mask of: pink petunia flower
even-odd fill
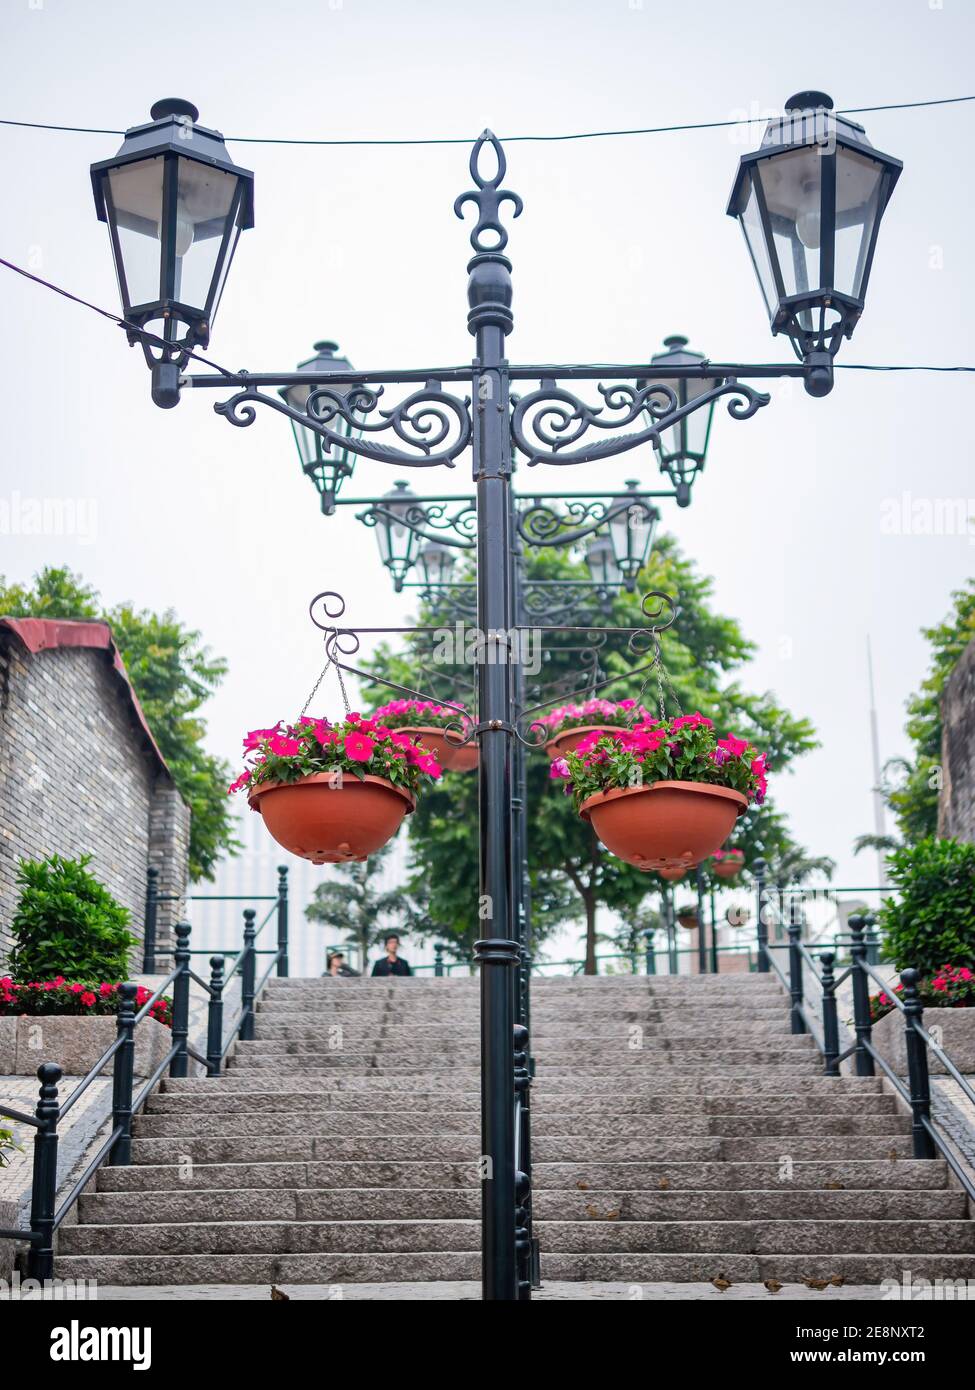
[[[352,760],[359,762],[368,762],[372,756],[375,746],[374,741],[366,735],[355,732],[350,732],[345,735],[344,747],[346,755]]]

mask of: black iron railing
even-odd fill
[[[521,1025],[514,1026],[514,1143],[516,1204],[515,1219],[516,1254],[518,1265],[518,1301],[530,1301],[532,1289],[540,1287],[540,1267],[539,1242],[533,1231],[531,1159],[531,1072],[528,1028]]]
[[[120,985],[115,1039],[66,1099],[59,1099],[58,1086],[64,1072],[56,1062],[45,1062],[36,1070],[41,1089],[34,1115],[0,1104],[0,1115],[35,1129],[29,1227],[23,1230],[0,1228],[0,1237],[28,1245],[27,1276],[44,1281],[54,1277],[54,1235],[90,1181],[103,1164],[126,1166],[131,1163],[132,1124],[167,1069],[172,1078],[186,1078],[191,1058],[203,1066],[208,1076],[218,1076],[234,1042],[254,1038],[255,1003],[275,968],[287,967],[287,891],[285,882],[283,928],[280,893],[260,925],[255,927],[256,910],[244,909],[243,943],[229,972],[225,973],[225,956],[217,953],[210,958],[211,975],[208,982],[191,969],[190,924],[175,925],[174,967],[137,1012],[135,1006],[139,986],[131,982]],[[112,1114],[108,1136],[59,1205],[57,1199],[59,1126],[74,1105],[111,1063],[112,1069]],[[135,1030],[172,986],[172,1044],[151,1075],[134,1095]],[[206,1056],[200,1054],[189,1042],[190,982],[194,982],[208,995]],[[224,1024],[224,992],[237,972],[241,980],[241,1006],[228,1029]],[[273,917],[278,923],[278,948],[259,951],[256,937]],[[263,974],[257,978],[259,956],[271,957]]]
[[[835,971],[836,953],[831,949],[813,951],[800,940],[801,925],[790,921],[788,945],[765,945],[766,968],[776,974],[791,996],[792,1033],[809,1033],[822,1057],[824,1076],[840,1076],[843,1062],[852,1061],[856,1076],[874,1077],[878,1066],[911,1110],[913,1155],[920,1160],[943,1156],[971,1199],[975,1202],[975,1182],[958,1160],[946,1135],[942,1135],[931,1115],[929,1053],[935,1056],[968,1100],[975,1105],[975,1089],[923,1025],[923,1007],[918,988],[919,972],[909,968],[900,972],[900,991],[890,985],[868,960],[870,915],[856,914],[849,918],[851,963],[838,976]],[[902,1079],[873,1044],[869,982],[874,981],[904,1019],[907,1077]],[[841,1052],[837,991],[849,979],[852,989],[854,1041]],[[819,1012],[817,1017],[806,987],[810,979],[819,989]],[[788,952],[788,974],[781,966],[775,955]]]
[[[146,888],[144,910],[143,956],[143,973],[155,975],[160,952],[158,944],[158,910],[161,903],[206,902],[269,902],[274,905],[259,929],[272,915],[277,919],[277,975],[285,979],[289,973],[288,923],[289,897],[288,866],[277,866],[277,892],[272,895],[168,894],[159,892],[159,871],[151,865],[146,869]],[[194,954],[206,954],[205,950]]]

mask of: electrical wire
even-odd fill
[[[765,123],[769,115],[714,121],[693,122],[641,128],[613,129],[555,134],[530,134],[497,137],[505,144],[532,142],[549,143],[684,132]],[[353,147],[468,145],[472,143],[471,137],[385,138],[359,138],[337,139],[237,136],[231,135],[224,138],[233,143],[294,146]],[[847,108],[837,111],[836,115],[856,115],[899,110],[909,110],[973,102],[973,95]],[[1,126],[58,132],[124,136],[123,129],[86,127],[0,118]]]
[[[13,271],[30,281],[47,289],[103,317],[137,335],[151,345],[168,349],[174,347],[172,343],[160,337],[112,312],[100,307],[45,279],[1,257],[0,265]],[[227,369],[194,351],[183,349],[187,356],[212,368],[222,375],[230,377],[232,373]]]
[[[59,295],[125,328],[155,346],[171,348],[173,344],[116,314],[97,305],[1,257],[0,266],[13,271],[30,281]],[[835,363],[835,368],[841,370],[888,372],[907,372],[964,373],[975,372],[975,365],[883,364],[867,364]],[[186,350],[187,356],[211,368],[223,376],[230,377],[234,375],[230,370],[194,351]],[[600,364],[553,364],[539,364],[539,370],[571,370],[583,365],[590,369],[598,369]],[[457,372],[466,370],[468,363],[460,366],[441,368],[442,372]],[[763,363],[752,366],[773,367],[794,364]],[[620,364],[606,364],[608,372]]]

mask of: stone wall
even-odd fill
[[[943,785],[939,800],[938,835],[975,843],[975,640],[965,649],[947,683],[942,702],[943,729],[942,746]]]
[[[106,649],[66,646],[29,653],[12,633],[0,630],[0,960],[9,946],[9,924],[18,896],[15,878],[19,858],[40,859],[54,852],[71,858],[91,853],[91,871],[132,914],[131,929],[142,938],[146,862],[160,868],[161,892],[185,891],[189,813],[139,723],[131,692]],[[159,912],[164,934],[173,914]]]

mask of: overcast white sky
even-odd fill
[[[547,133],[760,115],[806,86],[827,90],[840,108],[959,95],[970,91],[975,7],[964,0],[878,0],[675,5],[654,0],[498,0],[492,5],[385,0],[227,0],[180,9],[136,0],[1,0],[0,116],[114,129],[141,122],[157,97],[186,96],[227,136],[378,137]],[[298,467],[288,423],[270,412],[242,431],[212,415],[212,394],[189,395],[169,414],[152,407],[143,359],[108,322],[2,271],[3,476],[0,496],[93,500],[98,511],[95,538],[0,534],[0,573],[22,580],[45,563],[69,563],[113,601],[175,610],[231,662],[230,678],[208,709],[211,748],[236,760],[240,731],[297,712],[320,666],[321,650],[305,615],[309,596],[327,586],[346,592],[352,622],[404,621],[409,605],[393,598],[370,537],[347,512],[325,522]],[[851,858],[853,836],[872,828],[865,644],[872,637],[883,755],[904,751],[903,708],[927,661],[919,627],[939,620],[975,564],[972,535],[889,535],[881,527],[888,499],[973,498],[971,377],[840,372],[833,396],[816,402],[796,386],[773,386],[774,402],[749,423],[716,416],[707,471],[687,512],[668,507],[664,522],[716,583],[716,600],[759,646],[746,680],[814,719],[824,746],[773,785],[802,842],[839,860],[838,883],[874,882],[873,857]],[[786,360],[788,347],[771,337],[737,226],[723,213],[739,155],[759,142],[762,126],[509,148],[508,184],[525,198],[525,214],[512,228],[516,325],[509,346],[513,361],[642,361],[675,331],[718,360]],[[210,353],[229,367],[290,369],[318,337],[335,337],[358,368],[460,363],[471,357],[465,302],[467,231],[451,214],[453,198],[469,186],[465,147],[307,149],[230,143],[232,154],[256,171],[256,227],[243,238],[216,325]],[[973,105],[863,116],[871,140],[906,165],[882,230],[865,315],[841,363],[971,363]],[[105,232],[94,216],[87,166],[117,150],[118,138],[0,128],[4,189],[0,254],[115,310],[118,301]],[[610,489],[625,477],[657,478],[650,453],[543,477],[535,486]],[[391,470],[365,460],[355,481],[361,494],[387,489]],[[465,468],[422,481],[462,492],[469,482]]]

